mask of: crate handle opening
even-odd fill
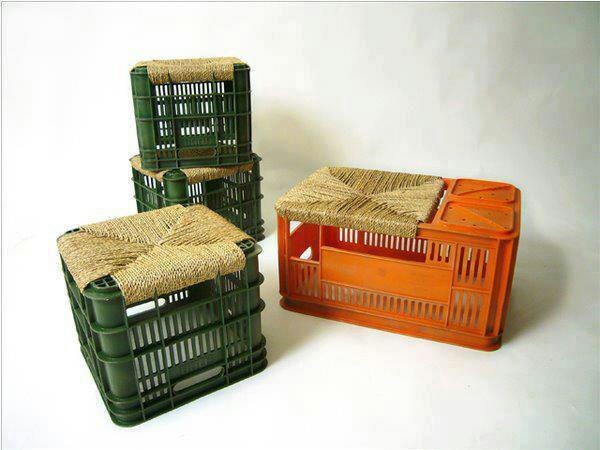
[[[311,260],[312,258],[312,249],[311,247],[307,247],[299,257],[300,259],[307,260]]]
[[[223,367],[219,366],[199,373],[191,376],[180,381],[176,383],[173,387],[173,392],[178,392],[186,389],[200,383],[219,376],[224,372]]]
[[[133,306],[126,309],[126,313],[128,318],[151,310],[155,308],[154,300],[148,301],[144,303]],[[158,308],[162,307],[167,301],[162,297],[158,299]]]
[[[292,220],[290,221],[289,222],[289,233],[292,234],[299,226],[303,224],[302,222]]]

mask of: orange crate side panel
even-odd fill
[[[412,320],[400,320],[383,316],[364,313],[360,311],[347,309],[284,297],[279,303],[284,309],[327,319],[334,320],[377,329],[451,344],[486,351],[492,351],[500,348],[501,336],[482,336],[464,333],[458,331],[424,325]]]
[[[346,286],[322,281],[322,302],[332,306],[352,310],[356,310],[378,316],[384,316],[396,319],[422,322],[426,324],[441,327],[445,326],[448,307],[444,304],[394,295],[389,293],[369,290],[351,286]]]
[[[356,310],[377,316],[385,316],[395,319],[421,322],[443,328],[446,324],[448,307],[446,304],[404,297],[385,292],[373,291],[357,287],[319,281],[319,268],[317,263],[310,261],[304,261],[293,257],[290,261],[290,294],[296,299],[351,310]]]
[[[323,247],[321,257],[322,264],[321,271],[322,280],[340,284],[359,286],[369,290],[380,291],[385,287],[385,291],[394,294],[427,300],[448,303],[452,281],[452,271],[423,264],[364,255]]]

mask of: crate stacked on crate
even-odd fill
[[[176,205],[82,227],[62,235],[58,241],[69,299],[82,353],[111,418],[116,424],[126,426],[134,425],[261,371],[267,366],[265,340],[261,333],[261,313],[265,306],[260,297],[259,288],[263,280],[258,264],[259,246],[245,233],[203,205]]]
[[[112,420],[120,426],[135,425],[192,400],[262,371],[267,366],[265,340],[261,333],[261,312],[265,308],[258,289],[263,279],[258,269],[259,240],[265,238],[261,214],[260,157],[252,152],[249,66],[235,58],[209,58],[205,59],[150,61],[137,64],[130,73],[139,150],[139,155],[130,159],[138,214],[82,227],[59,237],[58,245],[71,308],[82,353]]]
[[[139,155],[131,160],[136,201],[139,212],[174,204],[203,204],[218,212],[259,241],[264,237],[260,205],[262,197],[260,190],[260,157],[252,152],[251,129],[250,66],[235,58],[206,58],[201,59],[145,61],[138,64],[130,71],[139,150]]]
[[[520,226],[520,191],[510,184],[468,179],[454,179],[345,168],[322,168],[292,189],[277,201],[280,291],[282,307],[293,311],[485,350],[498,349],[506,319],[516,257]]]
[[[263,197],[260,187],[261,178],[259,165],[260,159],[257,155],[253,155],[252,162],[237,166],[176,169],[157,172],[142,169],[140,156],[131,157],[132,177],[138,213],[176,204],[202,204],[217,212],[258,241],[264,239],[264,231],[261,210],[261,201]]]

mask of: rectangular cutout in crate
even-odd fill
[[[147,171],[141,168],[139,156],[131,159],[135,196],[138,212],[144,212],[176,204],[190,205],[202,204],[216,212],[258,241],[264,239],[264,230],[261,209],[261,203],[263,196],[261,192],[260,157],[253,155],[250,163],[238,166],[231,166],[220,168],[200,168],[154,172]]]
[[[236,58],[213,58],[207,59],[164,61],[151,61],[139,63],[131,70],[131,80],[140,156],[143,168],[149,170],[162,170],[176,168],[236,165],[251,161],[252,153],[250,83],[250,67]]]

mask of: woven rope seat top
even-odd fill
[[[211,167],[187,168],[181,169],[187,177],[189,183],[192,184],[204,181],[208,181],[225,177],[238,173],[252,170],[254,162],[244,164],[235,166]],[[137,171],[162,183],[163,181],[163,177],[167,170],[156,172],[150,171],[142,168],[140,155],[138,155],[131,158],[130,161],[131,166]]]
[[[318,170],[289,191],[276,202],[275,208],[279,215],[289,220],[333,226],[406,237],[416,237],[418,223],[429,221],[437,208],[444,189],[443,179],[435,176],[420,175],[338,167],[326,167]]]
[[[234,57],[217,57],[215,58],[206,58],[140,61],[133,68],[146,67],[149,78],[152,84],[180,83],[185,82],[226,81],[233,80],[234,69],[234,65],[246,63]]]
[[[59,252],[79,289],[83,291],[89,283],[110,275],[118,284],[127,306],[152,298],[156,295],[164,295],[207,280],[243,269],[246,263],[245,253],[237,244],[252,238],[217,214],[202,205],[187,207],[177,205],[160,209],[80,227],[77,231],[67,233],[58,239]]]

